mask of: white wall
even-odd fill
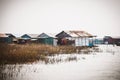
[[[57,46],[57,42],[58,40],[57,39],[53,39],[53,46]]]
[[[89,38],[75,38],[75,46],[88,46],[89,44]]]

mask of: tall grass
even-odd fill
[[[8,63],[19,63],[30,62],[41,59],[45,59],[43,58],[47,55],[53,54],[66,53],[72,53],[76,51],[75,47],[71,46],[52,46],[48,45],[36,44],[27,44],[23,45],[15,44],[0,44],[0,63],[5,63],[3,64]]]
[[[17,44],[0,44],[0,64],[13,63],[19,63],[32,62],[40,59],[43,60],[45,59],[47,55],[60,54],[71,53],[75,53],[78,49],[78,53],[79,52],[85,49],[86,49],[88,53],[89,50],[88,47],[82,47],[66,46],[53,46],[49,45],[35,44],[23,44],[25,45],[21,44],[23,45]]]

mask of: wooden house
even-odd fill
[[[27,35],[23,36],[22,34],[7,34],[9,33],[5,34],[10,38],[9,41],[9,43],[14,42],[12,43],[23,44],[28,43],[28,40],[31,38],[27,39],[29,38],[25,36]]]
[[[20,37],[23,35],[21,34],[14,34],[15,38],[13,40],[14,43],[19,44],[23,44],[27,43],[27,41],[28,39]]]
[[[113,44],[113,40],[111,36],[106,36],[103,38],[104,44]]]
[[[14,38],[13,42],[17,44],[18,43],[20,43],[21,37],[22,34],[14,34],[15,38]]]
[[[120,44],[120,36],[111,36],[113,37],[109,36],[105,36],[104,39],[104,43],[107,44],[115,44],[119,46]]]
[[[57,42],[55,36],[52,34],[41,33],[38,37],[38,42],[42,44],[52,45],[56,46],[57,44]]]
[[[27,43],[37,43],[38,39],[38,35],[40,34],[25,34],[21,36],[21,39],[25,40]]]
[[[8,37],[8,43],[15,43],[13,42],[17,39],[16,38],[13,34],[9,33],[6,33],[6,34]]]
[[[112,37],[112,38],[114,42],[114,44],[117,44],[115,45],[120,46],[120,36],[115,36],[117,37]]]
[[[58,45],[68,45],[81,46],[94,46],[93,39],[92,38],[96,36],[91,35],[91,34],[84,31],[63,31],[59,33],[55,36],[58,38]]]
[[[0,43],[8,43],[8,36],[6,34],[2,33],[0,33]]]

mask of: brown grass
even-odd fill
[[[88,47],[82,47],[66,46],[53,46],[49,45],[35,44],[26,44],[22,45],[18,44],[0,44],[0,64],[13,63],[21,63],[32,62],[40,59],[43,60],[45,59],[47,55],[60,54],[67,54],[74,53],[78,52],[78,53],[83,50],[86,49],[88,53],[89,50]]]
[[[72,53],[76,51],[75,47],[71,46],[52,46],[48,45],[36,44],[27,44],[23,45],[13,44],[0,44],[0,63],[19,63],[30,62],[41,59],[45,59],[43,58],[47,55],[55,54],[66,53]]]

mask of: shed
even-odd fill
[[[104,44],[113,44],[114,41],[113,40],[111,36],[104,36],[103,40],[104,42]]]
[[[8,37],[8,43],[13,43],[16,38],[13,34],[9,33],[6,33],[6,34]]]
[[[120,36],[113,36],[115,37],[111,37],[113,38],[114,44],[117,44],[115,45],[120,46]]]
[[[94,46],[93,43],[92,38],[95,37],[91,34],[87,32],[83,31],[77,31],[79,30],[75,31],[77,30],[74,30],[70,31],[63,31],[57,34],[56,36],[58,39],[58,44],[61,45],[68,45],[81,46]]]
[[[40,34],[25,34],[20,37],[28,42],[32,42],[36,43],[38,39],[38,35]]]
[[[22,34],[14,34],[15,37],[13,41],[15,43],[20,43],[20,41]]]
[[[0,33],[0,43],[8,43],[8,41],[9,39],[7,35],[3,33]]]
[[[57,42],[55,36],[51,34],[47,33],[48,34],[44,33],[41,33],[38,37],[38,42],[42,44],[54,45],[55,47],[57,44]]]
[[[104,43],[111,44],[115,44],[119,46],[120,44],[120,36],[105,36],[104,39]]]

